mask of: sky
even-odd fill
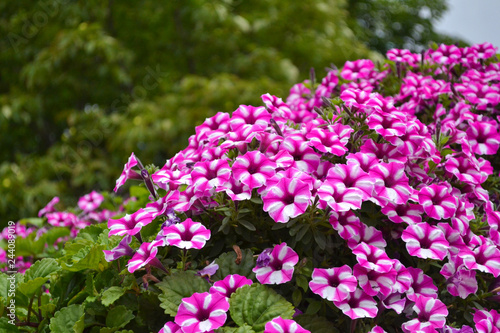
[[[500,0],[448,0],[448,11],[444,16],[435,26],[437,31],[457,36],[471,43],[478,43],[489,42],[500,49]]]

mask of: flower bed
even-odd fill
[[[348,61],[340,71],[332,67],[318,84],[312,71],[310,80],[293,86],[286,101],[270,94],[262,95],[263,107],[242,105],[231,114],[218,113],[197,127],[186,148],[167,161],[163,167],[144,166],[133,152],[116,184],[115,192],[128,181],[138,180],[143,185],[130,187],[131,199],[93,192],[81,198],[77,209],[56,212],[57,198],[41,211],[39,218],[20,221],[15,227],[17,253],[4,253],[4,261],[16,259],[16,278],[17,325],[35,331],[116,332],[120,331],[211,332],[499,332],[500,218],[500,155],[500,66],[493,46],[487,43],[465,48],[441,45],[417,55],[405,50],[389,50],[385,64],[375,64],[369,60]],[[0,322],[0,327],[14,329],[7,320]],[[10,237],[8,227],[3,234],[5,241]],[[10,296],[1,295],[5,307]]]

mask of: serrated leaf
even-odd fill
[[[71,233],[70,232],[69,228],[61,227],[56,227],[49,230],[41,236],[39,241],[43,242],[43,244],[46,244],[53,245],[59,238],[67,236]]]
[[[50,321],[50,325],[49,325],[51,332],[56,333],[69,333],[67,332],[79,333],[83,332],[83,326],[78,323],[84,318],[84,309],[82,305],[73,304],[67,307],[63,308],[55,313],[54,317]]]
[[[15,241],[16,247],[15,246],[16,252],[16,256],[33,256],[38,255],[43,252],[45,246],[45,242],[43,238],[35,240],[36,236],[36,232],[30,234],[25,238],[17,237]]]
[[[90,225],[79,231],[78,235],[75,237],[75,241],[81,240],[86,239],[84,240],[89,240],[93,242],[97,242],[98,241],[101,234],[105,232],[107,235],[107,232],[105,231],[107,227],[105,223],[100,223],[102,224],[98,224]]]
[[[22,293],[29,298],[30,298],[37,292],[40,287],[44,285],[47,281],[47,278],[44,278],[41,277],[21,283],[18,284],[17,290]]]
[[[51,258],[45,258],[34,263],[25,273],[25,281],[41,277],[46,278],[50,276],[51,274],[56,272],[61,269],[61,268],[55,259]]]
[[[229,252],[221,254],[215,261],[219,266],[219,268],[216,273],[213,277],[214,280],[220,280],[224,279],[227,275],[236,274],[250,278],[252,278],[253,274],[252,270],[255,265],[252,251],[248,249],[244,249],[242,252],[242,256],[241,260],[239,264],[236,263],[237,256],[235,252]]]
[[[162,282],[155,285],[162,290],[163,293],[158,296],[161,302],[161,306],[165,311],[165,313],[170,315],[175,316],[183,298],[190,297],[194,293],[198,292],[200,293],[208,291],[210,287],[209,283],[204,279],[199,276],[196,276],[194,272],[189,271],[172,273],[173,274],[164,278]]]
[[[117,329],[121,328],[125,326],[135,317],[132,312],[132,311],[128,309],[125,306],[121,305],[117,306],[110,311],[109,312],[106,318],[106,325],[111,328],[117,328]]]
[[[117,286],[112,286],[103,292],[102,295],[101,302],[104,306],[108,306],[112,304],[122,296],[126,291],[124,288]]]
[[[233,320],[238,326],[242,326],[246,324],[250,325],[254,331],[259,332],[263,331],[266,323],[276,317],[280,316],[285,319],[291,319],[294,313],[293,305],[269,287],[256,283],[249,286],[247,285],[240,288],[232,294],[229,301],[230,305],[230,313]]]
[[[109,265],[104,259],[104,255],[103,251],[106,247],[103,245],[95,244],[88,240],[80,240],[77,242],[73,243],[65,248],[67,253],[64,257],[60,259],[62,267],[67,270],[76,272],[87,269],[99,270],[103,270]]]
[[[252,328],[252,327],[245,324],[246,325],[244,325],[240,327],[223,327],[216,330],[216,332],[221,333],[255,333],[255,332]]]
[[[327,320],[326,318],[318,316],[302,315],[298,315],[300,316],[294,317],[294,320],[305,329],[315,333],[333,333],[340,332],[335,328],[335,324]]]

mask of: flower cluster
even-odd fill
[[[370,60],[348,61],[341,70],[331,69],[319,84],[312,79],[293,86],[286,101],[267,93],[262,96],[262,106],[242,105],[231,114],[218,113],[197,127],[186,148],[168,160],[162,168],[150,173],[135,155],[131,155],[116,183],[115,192],[130,179],[143,181],[151,200],[135,211],[106,218],[110,236],[124,237],[116,247],[105,251],[107,261],[127,261],[128,271],[138,277],[145,271],[144,280],[158,280],[151,274],[151,268],[158,268],[158,276],[169,276],[172,270],[185,270],[219,260],[224,249],[234,248],[241,262],[241,247],[255,253],[253,268],[244,276],[212,263],[200,273],[210,284],[210,291],[194,293],[181,299],[176,313],[159,332],[211,332],[225,325],[240,325],[240,319],[232,313],[247,305],[232,305],[249,285],[260,284],[277,291],[296,307],[297,317],[274,316],[256,330],[267,332],[309,332],[312,326],[300,324],[306,315],[315,314],[324,320],[364,332],[472,332],[472,325],[479,332],[497,332],[500,326],[495,284],[500,274],[500,198],[499,194],[500,102],[500,66],[489,43],[463,48],[441,45],[420,54],[394,49],[387,52],[388,62],[377,66]],[[94,192],[80,199],[81,214],[54,212],[53,202],[40,212],[52,226],[75,226],[90,218],[101,222],[105,213],[95,211],[103,200]]]

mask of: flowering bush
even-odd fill
[[[500,66],[492,45],[487,43],[465,48],[441,45],[420,54],[395,49],[388,52],[384,65],[367,60],[350,61],[340,70],[332,68],[318,85],[312,71],[310,80],[293,86],[286,101],[268,94],[262,96],[263,106],[240,106],[233,114],[219,113],[198,126],[187,147],[160,167],[144,166],[133,152],[116,184],[115,192],[127,182],[139,180],[142,185],[130,187],[131,199],[93,192],[81,198],[76,209],[57,212],[57,198],[40,211],[40,217],[23,220],[3,232],[5,241],[13,231],[17,236],[15,253],[9,249],[2,253],[6,271],[16,271],[16,326],[32,331],[121,332],[138,331],[185,332],[500,332],[500,207]],[[12,296],[3,293],[0,297],[6,313]],[[16,331],[6,317],[0,321],[0,327]],[[9,276],[2,273],[0,283],[7,287]]]

